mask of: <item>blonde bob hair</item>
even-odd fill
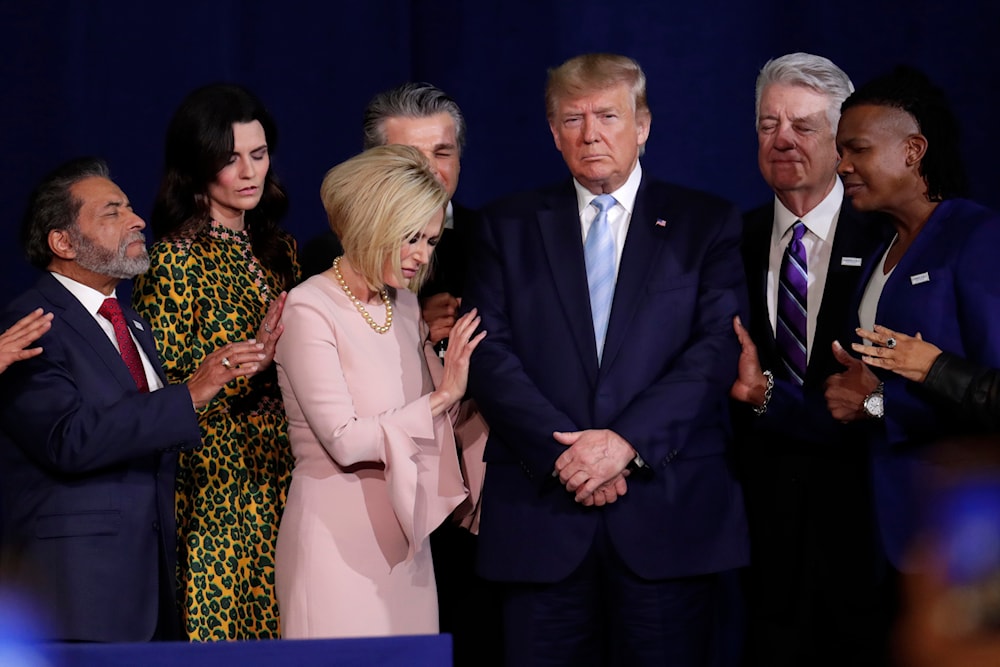
[[[331,229],[338,237],[351,266],[359,272],[370,289],[377,291],[385,288],[384,267],[388,259],[394,273],[402,279],[400,248],[422,230],[434,214],[442,210],[448,201],[447,193],[434,176],[425,157],[415,148],[402,145],[386,145],[372,148],[330,169],[324,177],[320,191]],[[416,293],[428,276],[429,263],[423,265],[407,286]]]

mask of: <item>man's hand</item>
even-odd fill
[[[237,377],[252,375],[258,371],[266,357],[264,345],[255,341],[230,343],[206,356],[202,362],[186,383],[195,408],[204,407],[216,396],[221,388]]]
[[[738,376],[730,390],[730,396],[734,399],[758,407],[764,403],[768,383],[760,364],[757,349],[749,334],[743,325],[738,315],[733,318],[733,327],[741,346],[741,352],[738,362]]]
[[[854,358],[842,347],[838,341],[834,341],[832,345],[833,354],[837,361],[847,368],[844,372],[829,377],[826,382],[825,396],[829,410],[834,418],[844,422],[860,420],[868,417],[863,407],[864,399],[878,388],[879,381],[870,368],[859,359]]]
[[[602,506],[606,504],[614,503],[617,499],[627,493],[627,485],[626,480],[630,471],[626,469],[616,477],[597,488],[593,494],[580,503],[585,506]]]
[[[624,492],[626,488],[622,474],[629,462],[635,458],[637,452],[624,438],[609,429],[591,429],[577,432],[556,432],[552,434],[556,441],[569,447],[555,462],[555,472],[568,491],[575,494],[575,500],[582,503],[593,496],[597,490],[609,482],[614,482],[602,491],[605,503],[617,498],[619,487]],[[613,489],[615,496],[607,496]],[[596,498],[593,504],[599,504]],[[621,477],[621,484],[616,480]]]
[[[462,301],[448,293],[440,293],[429,297],[422,302],[422,316],[429,327],[429,339],[432,344],[436,344],[444,338],[448,338],[456,320],[456,313]]]

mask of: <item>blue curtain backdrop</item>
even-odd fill
[[[326,170],[359,150],[361,110],[374,93],[408,79],[429,80],[453,94],[468,117],[469,137],[457,199],[475,207],[500,196],[565,177],[566,171],[548,133],[542,99],[546,69],[582,52],[605,50],[634,56],[647,71],[653,124],[643,168],[663,178],[723,195],[747,209],[770,196],[756,169],[753,97],[755,73],[768,58],[799,49],[831,57],[860,84],[902,62],[921,67],[947,91],[964,125],[964,151],[976,199],[1000,209],[1000,189],[995,157],[1000,151],[996,123],[1000,84],[1000,4],[983,0],[941,0],[812,2],[772,0],[684,3],[667,0],[503,0],[386,0],[317,2],[244,0],[175,0],[157,3],[133,0],[0,0],[0,174],[0,305],[35,280],[17,244],[17,229],[31,186],[61,161],[82,154],[102,155],[141,216],[148,216],[158,183],[164,131],[170,115],[184,95],[198,85],[223,79],[248,85],[265,101],[278,121],[281,137],[273,165],[293,200],[286,226],[302,243],[326,228],[317,188]]]

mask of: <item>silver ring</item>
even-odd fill
[[[263,325],[265,332],[269,334],[273,333],[273,329],[265,322]]]
[[[232,365],[228,357],[223,357],[221,361],[221,365],[226,368],[228,369],[232,369]]]
[[[889,337],[886,341],[886,342],[885,346],[890,349],[891,349],[895,348],[897,344],[897,340],[893,337]]]

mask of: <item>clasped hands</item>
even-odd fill
[[[601,506],[614,502],[627,492],[628,463],[636,457],[636,451],[626,440],[613,431],[606,429],[591,429],[575,432],[553,432],[554,440],[568,447],[556,461],[553,476],[557,476],[568,492],[573,493],[576,501],[586,506]]]

